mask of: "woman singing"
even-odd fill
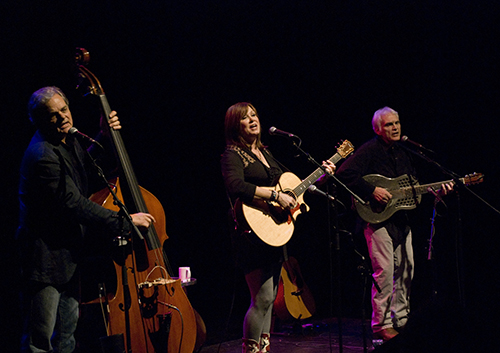
[[[284,208],[291,208],[295,207],[296,200],[288,194],[266,188],[277,184],[283,171],[267,149],[261,144],[261,127],[257,111],[251,103],[240,102],[233,105],[227,110],[225,118],[225,128],[226,148],[221,160],[222,173],[232,206],[238,197],[242,202],[249,203],[256,199],[262,199],[276,202]],[[270,246],[264,243],[251,242],[243,233],[244,229],[238,229],[233,222],[231,237],[234,255],[237,264],[244,272],[251,297],[250,306],[245,316],[243,326],[243,353],[250,353],[269,352],[272,309],[277,292],[279,282],[283,252],[282,248]],[[326,165],[329,172],[333,172],[334,168],[333,164]]]

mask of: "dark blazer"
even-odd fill
[[[63,284],[68,282],[75,273],[86,226],[90,225],[109,230],[113,234],[118,234],[123,227],[129,228],[116,213],[89,200],[89,178],[91,170],[88,157],[77,140],[68,135],[66,145],[59,142],[50,141],[37,131],[33,137],[24,155],[21,166],[19,190],[20,212],[20,223],[17,236],[22,256],[23,275],[28,279],[51,284]]]

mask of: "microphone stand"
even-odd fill
[[[463,276],[463,264],[462,227],[462,211],[460,199],[460,194],[457,190],[456,194],[458,207],[457,214],[457,223],[458,227],[457,236],[457,244],[455,249],[457,258],[457,273],[459,284],[458,284],[460,296],[459,300],[461,305],[465,309],[466,305]],[[459,188],[468,192],[487,206],[492,210],[498,214],[500,214],[500,210],[497,209],[492,205],[478,195],[469,188],[457,177],[453,179],[455,183]],[[449,171],[449,175],[457,175],[454,173]],[[439,166],[435,161],[434,164]]]
[[[334,175],[329,173],[324,166],[319,163],[308,153],[303,150],[300,146],[300,143],[298,146],[295,141],[292,141],[292,143],[298,151],[300,151],[302,155],[306,156],[309,162],[310,162],[317,167],[323,170],[323,172],[335,181],[335,184],[341,185],[343,189],[350,193],[351,196],[355,198],[358,202],[364,205],[367,203],[351,190]],[[295,135],[292,136],[297,138],[301,141],[299,137]]]
[[[432,246],[435,233],[435,220],[437,215],[437,206],[440,200],[440,198],[438,194],[430,188],[435,197],[433,205],[433,212],[431,220],[431,229],[428,246],[428,252],[427,259],[430,266],[431,272],[431,297],[435,297],[437,293],[436,285],[437,279],[435,266],[433,258],[432,250]]]
[[[363,351],[366,353],[368,350],[367,340],[366,317],[365,303],[366,299],[366,294],[368,286],[368,278],[370,279],[371,283],[376,289],[379,294],[381,289],[373,277],[373,272],[371,264],[365,257],[357,248],[352,238],[352,233],[345,231],[348,234],[355,253],[360,257],[361,263],[357,268],[361,275],[363,279],[363,289],[361,305],[362,323],[363,347]]]
[[[437,167],[444,174],[450,176],[458,187],[455,188],[457,197],[457,221],[456,244],[457,267],[458,297],[459,302],[464,309],[466,306],[465,293],[463,275],[464,270],[463,267],[463,257],[462,234],[462,215],[460,201],[460,195],[457,188],[465,189],[478,198],[481,199],[480,197],[468,188],[461,182],[458,174],[442,166],[436,161],[427,156],[420,150],[417,151],[404,146],[400,143],[400,147],[409,152],[414,154]],[[429,244],[430,247],[432,244]],[[430,255],[430,248],[429,253]]]
[[[336,264],[337,270],[337,300],[338,314],[337,314],[339,342],[339,353],[343,352],[342,314],[342,303],[341,290],[342,286],[341,281],[340,238],[338,220],[338,211],[335,202],[330,202],[328,199],[328,204],[332,207],[328,207],[328,224],[329,222],[328,230],[330,242],[329,241],[330,267],[330,274],[333,274],[332,262],[332,250],[331,252],[332,244],[332,216],[334,221],[333,228],[335,231],[335,249],[337,256],[337,260]],[[365,205],[365,202],[355,194],[341,182],[338,179],[335,175],[329,173],[324,166],[319,163],[308,153],[303,150],[296,142],[292,140],[292,143],[301,154],[307,157],[308,161],[317,167],[322,169],[324,173],[332,178],[337,183],[342,186],[361,203]],[[330,277],[330,297],[333,298],[333,281]],[[333,314],[333,308],[330,306],[330,314]],[[333,217],[331,214],[331,210],[333,210]],[[301,141],[297,136],[293,136],[298,138]]]
[[[127,237],[123,228],[123,221],[122,226],[121,235],[118,236],[113,240],[116,245],[122,247],[122,266],[121,264],[122,283],[124,298],[123,308],[125,320],[125,332],[127,353],[132,353],[131,342],[131,335],[129,311],[131,306],[131,299],[127,273],[127,268],[125,264],[127,255],[125,246],[130,242],[131,247],[133,248],[133,232],[142,240],[144,239],[138,227],[133,223],[132,218],[126,207],[116,194],[115,190],[108,181],[101,167],[97,164],[95,160],[87,150],[87,154],[98,175],[104,182],[113,198],[114,205],[118,206],[120,210],[118,214],[124,220],[126,219],[129,223],[132,229],[132,233]],[[120,334],[109,336],[101,338],[101,344],[107,348],[102,347],[103,349],[103,353],[107,353],[108,343],[102,344],[102,341],[107,339],[111,342],[117,342],[113,338],[122,335]],[[123,345],[123,337],[120,342],[114,343],[120,345],[120,350]],[[110,352],[115,351],[111,349]]]

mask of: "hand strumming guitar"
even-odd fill
[[[392,194],[386,189],[381,187],[375,187],[375,189],[372,194],[373,198],[377,201],[382,204],[387,204],[390,200],[392,198]]]
[[[279,191],[271,190],[267,188],[256,186],[255,197],[260,198],[265,200],[274,201],[280,204],[284,208],[294,208],[297,202],[294,198],[286,193]]]

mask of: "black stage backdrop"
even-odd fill
[[[498,143],[500,35],[498,24],[500,6],[490,1],[409,1],[405,2],[337,1],[79,1],[5,1],[0,5],[2,58],[1,74],[3,122],[1,131],[3,191],[1,195],[2,233],[2,268],[5,272],[2,291],[1,335],[7,347],[17,347],[19,325],[17,306],[18,273],[13,239],[17,223],[17,190],[19,162],[33,132],[27,118],[26,105],[31,93],[44,85],[60,86],[70,97],[76,127],[90,135],[98,130],[95,101],[80,96],[72,69],[75,47],[85,47],[91,54],[90,68],[100,80],[113,110],[118,110],[123,126],[122,134],[140,184],[160,199],[165,211],[169,238],[166,250],[173,268],[189,265],[198,283],[188,289],[190,300],[207,325],[208,342],[241,336],[241,320],[249,301],[244,279],[232,264],[226,226],[227,200],[220,175],[219,158],[224,149],[223,120],[226,109],[237,101],[251,101],[260,112],[264,139],[278,159],[302,179],[316,168],[296,153],[284,138],[268,136],[267,129],[272,125],[302,137],[302,148],[319,162],[333,155],[337,144],[345,138],[358,146],[373,135],[370,122],[373,111],[387,105],[399,111],[404,134],[435,151],[437,162],[461,175],[476,172],[485,173],[485,182],[469,189],[498,208]],[[452,313],[459,303],[465,304],[469,327],[479,327],[487,335],[493,332],[499,278],[497,228],[499,215],[473,194],[461,190],[459,203],[455,195],[447,198],[448,210],[436,222],[435,263],[426,262],[426,241],[429,236],[432,199],[424,197],[423,207],[414,213],[418,221],[414,238],[417,265],[413,295],[414,311],[427,312],[433,288],[438,290],[438,301],[449,304]],[[359,263],[348,237],[341,236],[341,289],[337,285],[336,252],[328,246],[335,239],[329,227],[328,208],[320,197],[308,194],[304,197],[313,209],[300,217],[288,252],[299,260],[304,277],[316,299],[318,318],[338,316],[337,295],[342,294],[342,316],[361,318],[362,279],[356,269]],[[423,181],[433,182],[449,179],[436,168],[423,162]],[[341,227],[353,231],[352,214],[339,207]],[[440,329],[445,333],[449,319],[441,311],[439,315]],[[349,210],[349,196],[338,187],[339,197]],[[363,240],[355,233],[352,240],[363,251]],[[233,299],[235,308],[228,320]],[[461,209],[461,224],[456,220]]]

